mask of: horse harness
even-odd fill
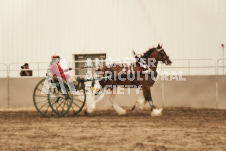
[[[136,61],[140,66],[138,70],[140,72],[145,72],[149,74],[149,73],[154,72],[154,75],[155,79],[158,75],[158,74],[156,70],[152,70],[143,59],[136,54],[134,50],[133,52],[134,56],[136,59]]]

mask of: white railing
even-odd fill
[[[226,58],[219,58],[216,63],[216,74],[219,75],[224,75],[225,74],[224,70],[226,67],[225,65],[224,65],[224,60],[226,60]],[[219,62],[222,61],[223,61],[222,64],[223,62],[223,65],[219,65]],[[218,71],[220,70],[218,69],[222,69],[222,73]]]
[[[173,69],[177,71],[179,71],[177,70],[183,71],[183,75],[215,75],[216,73],[216,64],[214,60],[212,59],[174,59],[172,60],[173,64],[171,66],[167,66],[164,64],[160,62],[158,69],[158,71],[162,70],[167,71],[169,71]],[[83,60],[79,61],[70,62],[70,67],[74,66],[73,70],[86,70],[89,68],[75,68],[75,63],[85,63],[86,61],[87,60]],[[203,65],[199,63],[201,62],[209,62],[207,63],[211,65]],[[204,69],[207,69],[208,71],[203,72]],[[93,68],[89,70],[94,70],[97,68]],[[132,63],[135,61],[129,60]],[[95,63],[95,61],[92,61],[92,63]],[[190,71],[195,70],[192,72]],[[193,63],[197,62],[196,63],[196,64]],[[210,69],[211,71],[208,70]],[[198,65],[197,63],[198,61]],[[82,74],[81,76],[83,76]]]
[[[45,76],[46,73],[49,65],[49,62],[29,62],[29,70],[32,70],[33,74],[32,76],[35,77],[41,77]],[[18,63],[9,63],[8,66],[8,77],[20,77],[20,74],[19,76],[21,69],[22,71],[21,66],[25,63],[20,63],[16,62]]]
[[[216,108],[218,108],[219,100],[219,94],[218,79],[219,74],[220,75],[224,75],[224,68],[226,68],[226,66],[224,64],[224,60],[226,60],[226,58],[219,58],[216,63]],[[223,61],[223,65],[219,66],[219,62],[222,61]],[[222,68],[222,74],[219,73],[219,68]]]
[[[159,64],[158,70],[170,71],[174,70],[175,71],[182,71],[184,76],[185,75],[224,75],[224,68],[226,68],[226,66],[220,65],[219,64],[220,61],[226,60],[226,58],[221,58],[216,61],[216,62],[212,59],[174,59],[172,60],[173,64],[171,66],[167,66],[164,64]],[[20,63],[16,62],[18,63],[10,63],[8,64],[4,63],[0,63],[0,77],[4,78],[5,77],[20,77],[19,72],[20,74],[21,68],[20,68],[23,64],[24,63]],[[29,67],[31,68],[29,69],[33,71],[33,77],[44,77],[49,66],[49,62],[29,62]],[[73,67],[74,74],[76,70],[87,70],[87,69],[91,70],[95,70],[97,68],[82,68],[84,67],[76,68],[75,65],[77,63],[85,63],[88,61],[86,60],[79,60],[81,61],[77,61],[69,62],[69,67]],[[100,63],[102,64],[106,61],[104,60],[100,60]],[[92,60],[92,63],[94,64],[97,62],[94,60]],[[129,60],[130,63],[134,62],[131,60]],[[85,76],[83,75],[76,75],[79,76]],[[218,70],[221,69],[221,71]]]
[[[173,62],[171,66],[166,66],[165,64],[161,64],[161,68],[160,69],[165,71],[169,71],[173,69],[177,71],[179,71],[177,70],[183,71],[183,75],[216,75],[216,64],[214,60],[212,59],[172,59],[172,63]],[[205,69],[208,69],[208,71],[203,70]],[[205,65],[203,64],[201,63],[205,63]],[[194,70],[193,71],[193,72],[190,71]],[[179,62],[181,63],[178,63]],[[209,63],[206,63],[207,62]]]
[[[216,76],[216,108],[218,108],[219,100],[218,94],[219,90],[218,83],[218,76],[223,75],[224,75],[224,68],[226,68],[226,67],[223,63],[223,65],[219,65],[220,61],[226,60],[226,58],[221,58],[216,61],[216,62],[212,59],[173,59],[172,62],[173,62],[172,66],[166,66],[163,64],[159,64],[161,65],[157,68],[160,68],[160,70],[165,70],[180,69],[185,69],[188,75],[198,75],[196,74],[192,74],[192,69],[211,69],[213,70],[211,74]],[[24,64],[22,63],[10,63],[8,64],[4,63],[0,63],[0,77],[6,78],[7,76],[8,82],[8,94],[9,92],[9,78],[12,77],[19,77],[20,67]],[[47,69],[49,66],[49,62],[29,62],[30,69],[33,70],[33,77],[44,77],[46,74]],[[97,68],[82,68],[84,67],[79,68],[75,68],[75,63],[86,63],[86,60],[81,60],[79,61],[74,61],[69,63],[69,67],[72,67],[74,72],[77,70],[87,70],[87,69],[91,70],[95,70]],[[164,105],[164,100],[165,96],[164,91],[165,87],[164,85],[164,81],[162,81],[162,91],[163,107]],[[205,61],[212,64],[210,65],[200,65],[200,62],[204,62]],[[97,62],[95,60],[91,62],[93,63]],[[222,69],[222,72],[219,72],[219,69]],[[207,74],[203,74],[203,70],[201,75],[205,75]],[[84,75],[76,75],[79,76],[86,76]],[[8,95],[8,101],[9,99],[9,93]],[[181,63],[176,63],[176,62],[180,62]],[[104,61],[102,60],[102,62],[106,62]],[[187,75],[186,74],[182,74],[185,75]],[[193,63],[196,62],[195,64]],[[210,71],[208,74],[209,75]]]
[[[158,69],[159,70],[169,71],[169,72],[173,70],[176,71],[182,71],[184,76],[185,75],[224,75],[224,68],[226,68],[226,66],[220,65],[219,64],[220,61],[226,60],[226,58],[221,58],[216,61],[216,62],[212,59],[172,59],[172,63],[173,62],[171,66],[167,66],[164,64],[160,63]],[[5,77],[20,77],[19,73],[20,73],[21,69],[20,67],[25,63],[21,63],[17,62],[18,63],[10,63],[8,64],[4,63],[0,63],[0,77],[4,78]],[[49,66],[49,62],[29,62],[29,67],[33,72],[33,77],[44,77]],[[79,68],[74,65],[77,63],[85,63],[88,61],[86,60],[79,60],[81,61],[77,61],[69,62],[69,67],[73,67],[74,74],[76,70],[87,70],[87,69],[91,70],[95,70],[97,68],[85,68],[81,67]],[[100,60],[100,63],[102,64],[106,61],[104,60]],[[94,60],[90,61],[94,64],[97,62]],[[125,63],[131,62],[131,63],[135,61],[129,60]],[[83,75],[76,75],[79,76],[85,76]],[[218,70],[221,69],[221,71]]]
[[[9,72],[8,65],[9,64],[3,63],[0,62],[0,77],[8,77],[9,73],[7,72]]]

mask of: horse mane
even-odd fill
[[[143,58],[147,58],[156,48],[152,47],[154,48],[151,48],[144,53],[141,57]]]

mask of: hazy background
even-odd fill
[[[226,42],[226,0],[162,0],[0,0],[0,62],[10,63],[11,62],[49,62],[51,55],[56,54],[60,55],[69,61],[73,61],[73,54],[100,53],[107,53],[107,57],[132,57],[132,48],[138,53],[141,53],[151,47],[161,43],[170,57],[175,59],[186,58],[207,58],[216,59],[222,57],[222,49],[221,44]]]

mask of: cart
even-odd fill
[[[83,78],[77,78],[74,82],[76,92],[71,92],[68,86],[68,83],[64,82],[61,79],[52,77],[47,77],[43,79],[42,79],[36,86],[33,93],[33,101],[34,105],[37,110],[42,116],[52,118],[56,118],[64,116],[73,116],[79,113],[83,108],[85,104],[86,100],[86,96],[84,80]]]

